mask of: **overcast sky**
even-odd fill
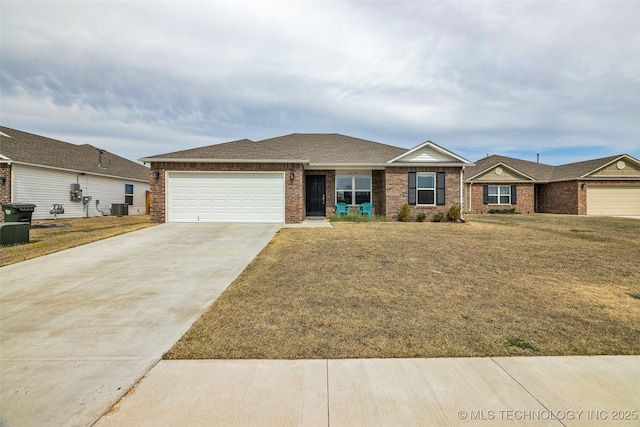
[[[1,79],[0,124],[77,144],[88,143],[131,159],[245,138],[257,140],[294,133],[339,133],[408,148],[430,140],[472,161],[493,153],[535,161],[538,152],[543,163],[558,164],[625,153],[640,159],[640,2],[586,1],[537,2],[475,1],[146,1],[1,1],[0,5]]]

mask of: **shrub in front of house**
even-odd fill
[[[408,203],[404,203],[401,208],[399,213],[398,220],[402,222],[409,222],[411,218],[410,217],[410,207]]]
[[[460,204],[456,204],[452,206],[451,206],[448,211],[447,217],[449,221],[457,222],[460,221],[461,215],[461,206]]]
[[[426,218],[426,214],[423,212],[418,212],[416,216],[418,222],[423,222]]]
[[[434,216],[432,220],[434,222],[442,222],[445,218],[445,214],[442,212],[437,212]]]

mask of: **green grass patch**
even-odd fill
[[[512,209],[492,209],[488,210],[488,213],[491,214],[510,214],[508,215],[514,214],[518,214],[518,213],[515,208],[510,208]]]
[[[507,345],[511,347],[516,347],[521,349],[526,350],[538,351],[537,348],[528,342],[522,339],[518,338],[511,338],[506,341]]]
[[[333,214],[329,216],[330,222],[388,222],[387,218],[384,216],[374,216],[370,217],[367,215],[356,215],[358,214],[340,215]]]

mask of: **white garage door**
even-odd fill
[[[280,172],[272,173],[201,173],[169,172],[167,179],[167,222],[239,222],[284,223],[284,173]]]
[[[587,215],[640,215],[640,187],[602,186],[592,186],[587,188]]]

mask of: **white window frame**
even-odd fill
[[[434,172],[416,172],[416,206],[435,206],[437,201],[437,183],[436,185],[437,174]],[[420,191],[432,191],[433,195],[433,203],[429,204],[420,203],[420,199],[419,194]],[[420,187],[419,183],[420,181],[420,176],[431,176],[433,179],[433,187]]]
[[[489,205],[511,205],[511,186],[507,185],[488,185],[488,196],[487,201]],[[507,202],[502,202],[503,197],[507,197]],[[497,189],[496,192],[492,193],[492,189]],[[495,200],[492,203],[492,198]]]
[[[369,194],[368,202],[372,204],[372,176],[369,174],[336,174],[335,185],[335,193],[336,203],[338,203],[338,192],[352,192],[352,202],[349,206],[356,206],[359,204],[356,200],[356,193],[365,193],[365,192]],[[346,190],[342,190],[338,189],[338,182],[339,178],[351,178],[351,189]],[[357,179],[362,177],[366,177],[369,181],[369,189],[361,189],[356,186]]]

